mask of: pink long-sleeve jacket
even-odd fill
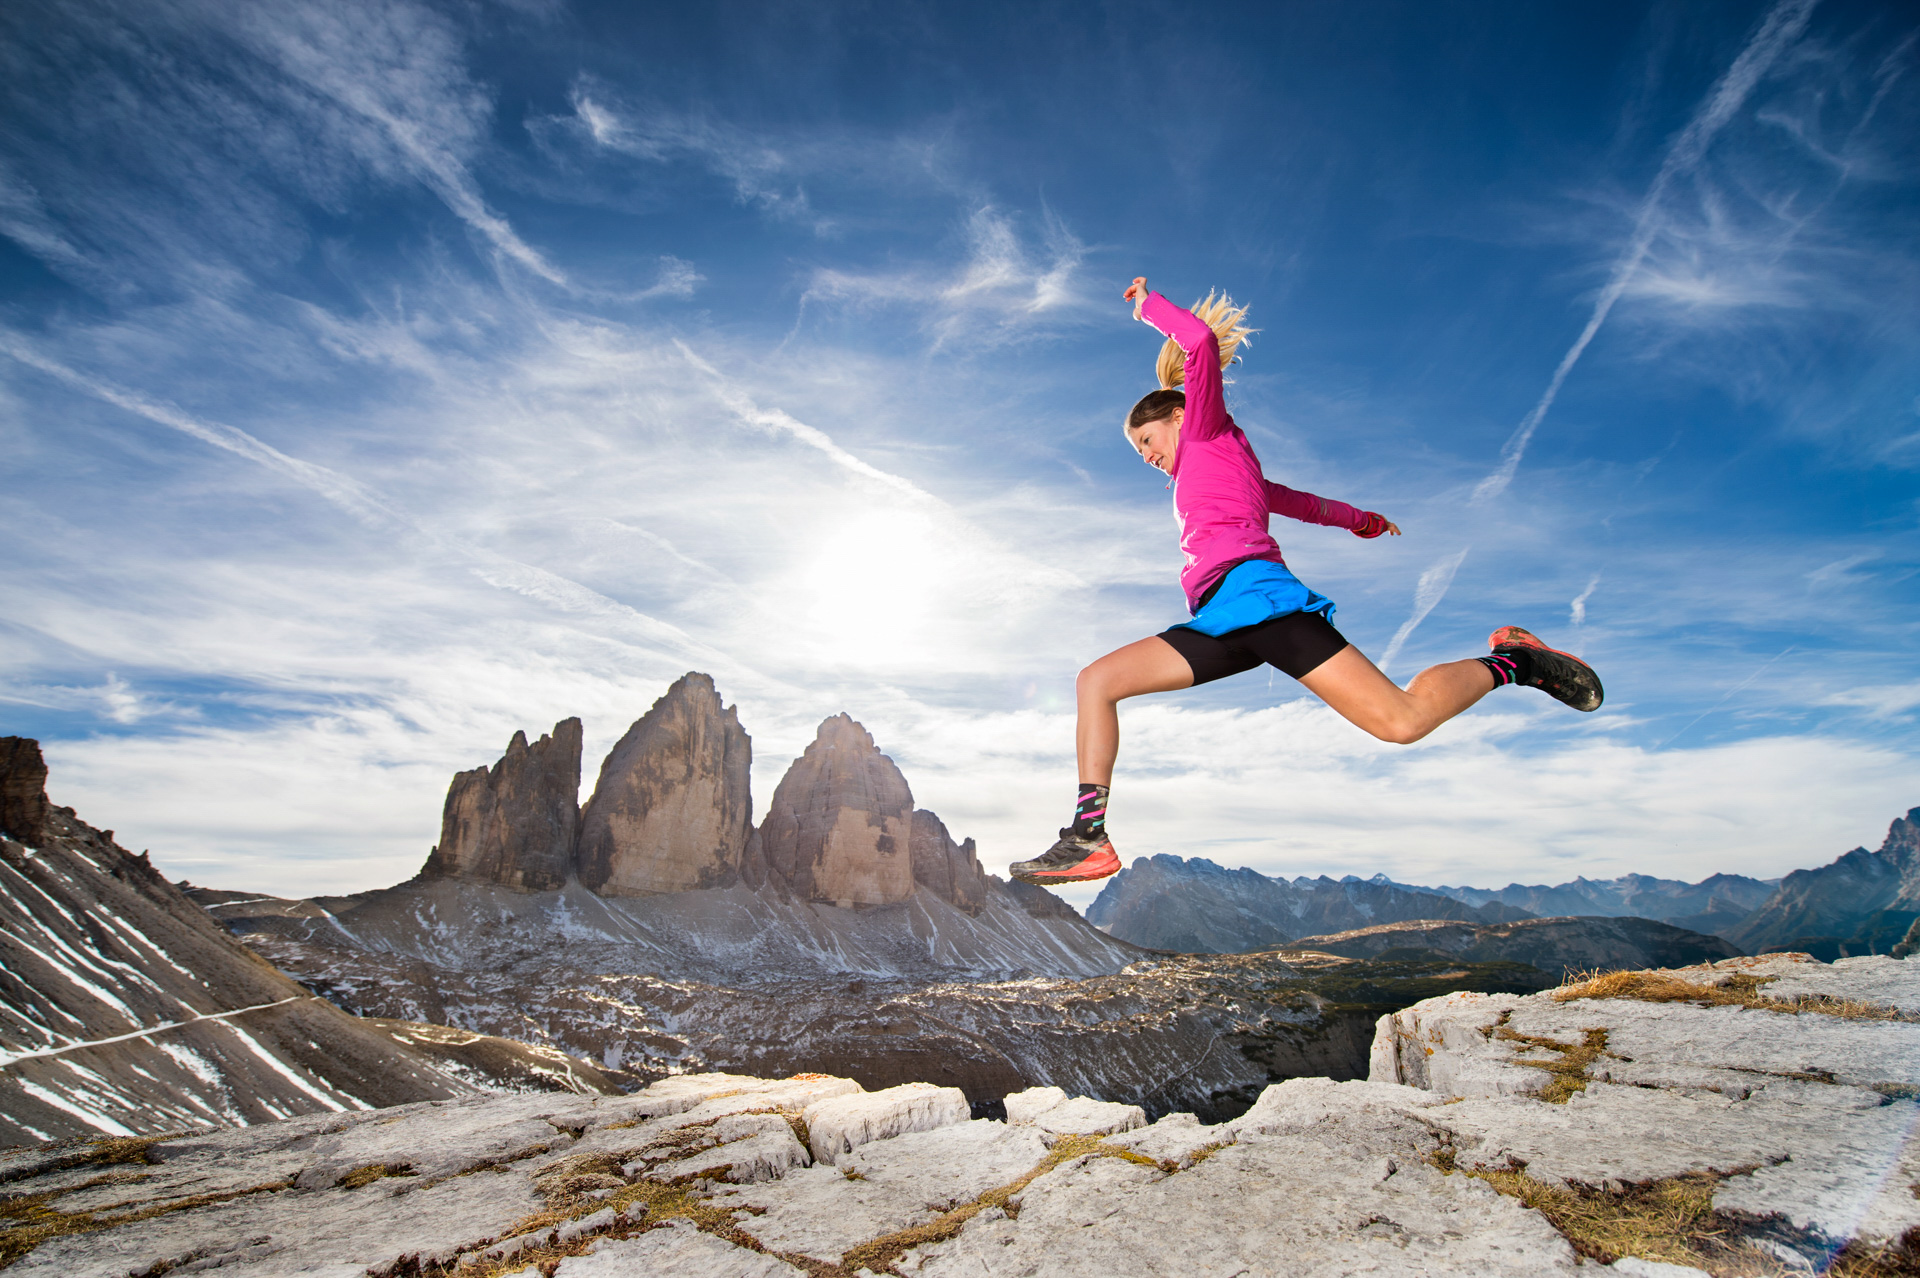
[[[1205,322],[1153,291],[1141,306],[1141,318],[1179,344],[1186,357],[1183,422],[1170,473],[1175,485],[1174,503],[1185,562],[1180,578],[1190,609],[1235,565],[1255,558],[1285,564],[1279,547],[1268,531],[1269,514],[1280,514],[1303,522],[1346,528],[1363,537],[1379,536],[1386,524],[1378,514],[1267,481],[1249,441],[1225,409],[1217,336]]]

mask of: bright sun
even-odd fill
[[[854,516],[829,531],[797,578],[806,598],[805,613],[814,631],[847,660],[898,661],[921,655],[930,621],[943,598],[941,582],[950,576],[953,545],[936,535],[935,523],[924,515],[903,511],[869,511]]]

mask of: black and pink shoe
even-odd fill
[[[1121,867],[1115,850],[1104,833],[1088,836],[1077,836],[1071,826],[1060,830],[1060,840],[1042,856],[1033,860],[1013,863],[1010,867],[1011,876],[1021,882],[1042,886],[1100,879],[1116,873]]]
[[[1596,672],[1582,660],[1568,653],[1548,647],[1532,633],[1518,626],[1504,626],[1493,632],[1489,639],[1489,646],[1494,656],[1508,659],[1515,666],[1514,682],[1538,688],[1570,707],[1585,712],[1597,711],[1604,699],[1604,689]]]

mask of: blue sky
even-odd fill
[[[1298,524],[1275,529],[1297,573],[1339,602],[1343,632],[1402,679],[1514,622],[1590,656],[1610,689],[1602,713],[1578,717],[1532,692],[1504,692],[1413,748],[1379,745],[1265,672],[1129,706],[1112,818],[1122,858],[1167,851],[1265,870],[1488,884],[1622,874],[1782,873],[1868,841],[1920,797],[1920,261],[1920,13],[1868,3],[1170,5],[139,4],[13,6],[0,16],[0,672],[0,729],[44,740],[56,797],[195,881],[292,893],[365,888],[410,875],[433,842],[449,773],[494,759],[512,731],[584,716],[588,767],[681,671],[709,670],[754,737],[757,805],[826,715],[849,710],[993,869],[1045,847],[1071,800],[1071,678],[1082,663],[1182,616],[1169,494],[1121,441],[1118,419],[1151,382],[1156,341],[1118,299],[1135,273],[1182,302],[1224,287],[1262,328],[1229,392],[1273,479],[1386,512],[1408,535],[1372,543]]]

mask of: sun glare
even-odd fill
[[[951,547],[942,543],[929,517],[906,511],[872,511],[858,514],[838,525],[825,537],[798,576],[807,598],[805,613],[816,635],[845,660],[895,662],[923,659],[928,630],[943,597],[938,584],[949,575]]]

